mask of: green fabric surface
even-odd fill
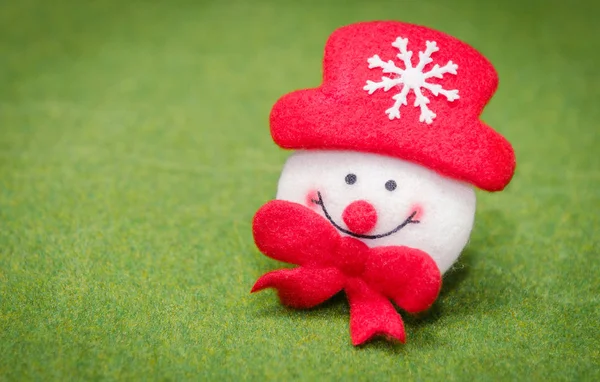
[[[590,1],[327,1],[68,1],[0,1],[0,380],[349,380],[600,380],[600,147],[599,2]],[[282,265],[261,255],[253,245],[250,222],[255,211],[274,196],[279,173],[287,154],[271,143],[267,117],[274,101],[289,90],[319,85],[323,44],[333,29],[354,21],[394,19],[423,24],[464,39],[491,59],[500,74],[500,87],[483,118],[513,143],[519,164],[513,181],[503,193],[479,193],[476,222],[470,242],[456,266],[445,276],[443,292],[429,315],[406,319],[408,344],[395,346],[380,339],[358,349],[350,345],[348,304],[342,295],[309,312],[282,308],[274,292],[248,293],[257,277]]]

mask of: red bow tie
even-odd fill
[[[286,201],[276,200],[264,205],[255,215],[253,223],[253,233],[257,247],[266,255],[276,260],[299,265],[293,269],[281,269],[267,273],[258,279],[251,292],[255,292],[268,288],[277,288],[281,303],[296,308],[311,308],[327,300],[344,289],[350,305],[350,330],[353,345],[359,345],[378,335],[405,342],[404,326],[401,318],[392,304],[390,299],[407,312],[414,313],[428,309],[436,299],[441,287],[441,274],[433,259],[423,251],[407,247],[392,246],[369,248],[363,242],[351,237],[342,237],[328,221],[310,209],[299,204]]]

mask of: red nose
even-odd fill
[[[359,234],[364,234],[372,230],[375,226],[377,222],[377,213],[373,205],[363,200],[359,200],[353,202],[344,209],[342,216],[343,220],[351,232]]]

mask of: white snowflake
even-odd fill
[[[390,120],[400,119],[400,105],[407,105],[407,96],[411,89],[416,96],[414,107],[419,107],[421,111],[419,121],[431,124],[437,115],[426,106],[431,101],[422,93],[421,88],[427,89],[435,96],[442,95],[451,102],[459,98],[458,90],[444,90],[441,85],[426,82],[430,77],[442,78],[445,73],[456,75],[458,66],[451,61],[441,67],[437,64],[428,71],[424,71],[425,66],[433,61],[431,55],[439,50],[435,41],[426,41],[426,52],[419,51],[419,61],[416,67],[412,66],[411,59],[413,52],[407,50],[408,39],[399,37],[391,44],[401,52],[396,56],[403,61],[405,69],[398,68],[392,60],[385,62],[376,54],[368,59],[369,68],[382,68],[382,73],[389,73],[398,75],[394,78],[383,76],[380,82],[376,82],[368,80],[363,89],[372,94],[378,89],[382,89],[386,92],[397,85],[402,85],[402,90],[391,98],[395,100],[394,105],[385,111]]]

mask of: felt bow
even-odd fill
[[[390,246],[370,248],[362,242],[352,237],[342,237],[327,220],[305,206],[287,201],[275,200],[266,204],[256,213],[253,223],[254,239],[259,250],[267,256],[283,262],[299,265],[295,268],[272,271],[259,278],[251,291],[255,292],[268,288],[277,288],[281,303],[296,308],[310,308],[324,302],[342,290],[346,293],[350,307],[350,328],[352,344],[359,345],[378,335],[405,342],[405,332],[402,319],[392,304],[390,299],[407,312],[414,313],[428,309],[436,299],[441,287],[441,274],[434,260],[421,250],[400,246]]]

